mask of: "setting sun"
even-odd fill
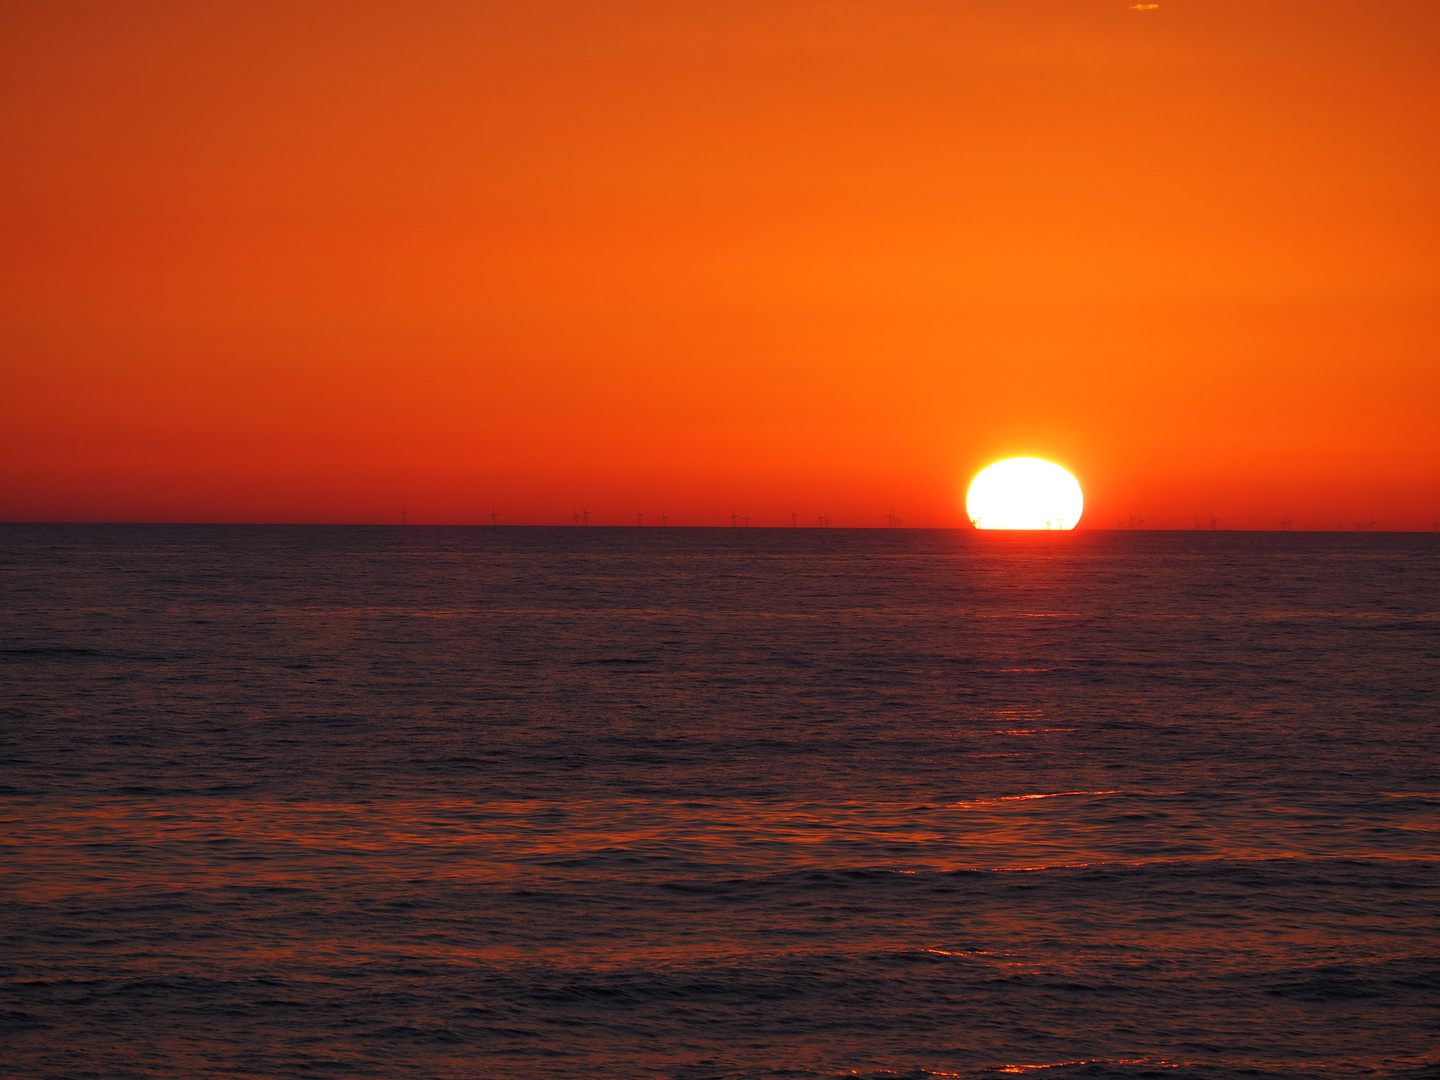
[[[985,468],[972,481],[966,497],[967,515],[976,529],[1029,530],[1069,530],[1076,526],[1083,510],[1083,496],[1077,480],[1062,467],[1042,459],[1023,457],[1003,460]]]

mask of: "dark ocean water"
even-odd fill
[[[0,551],[0,1073],[20,1077],[779,1077],[976,1075],[1043,1069],[1042,1076],[1440,1076],[1440,536],[1087,533],[1022,537],[922,531],[120,527],[2,526]]]

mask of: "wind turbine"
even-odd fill
[[[751,519],[749,514],[742,515],[741,521],[743,520],[745,527],[749,528]]]
[[[886,515],[886,519],[889,523],[889,527],[893,529],[899,525],[903,520],[892,512]]]
[[[1293,519],[1288,517],[1281,520],[1281,531],[1293,531]]]
[[[738,521],[739,515],[732,510],[731,518],[732,520],[732,527],[736,527],[738,525]]]
[[[583,509],[581,512],[584,518],[584,523],[587,527],[589,523],[590,510],[589,512],[588,509]]]
[[[637,510],[637,527],[643,526],[643,513]]]
[[[662,526],[668,526],[668,514],[665,513],[662,506]]]
[[[580,515],[578,511],[572,513],[572,525],[578,526],[580,522]]]
[[[791,513],[792,519],[792,527],[798,527],[798,512],[792,509]]]
[[[1212,514],[1209,525],[1211,531],[1216,531],[1217,529],[1219,519],[1214,514],[1212,508]]]
[[[402,508],[402,526],[408,524],[408,511]]]
[[[498,513],[492,507],[491,518],[491,522],[492,526],[498,525]]]

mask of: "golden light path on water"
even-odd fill
[[[1083,496],[1078,481],[1064,468],[1046,460],[1030,457],[1017,457],[996,462],[980,472],[971,483],[966,496],[967,515],[976,529],[1025,530],[1070,530],[1077,525],[1083,511]]]

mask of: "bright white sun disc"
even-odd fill
[[[1071,474],[1059,465],[1039,458],[1021,457],[999,461],[982,470],[971,483],[966,498],[967,515],[977,529],[1069,530],[1076,526],[1083,510],[1083,497],[1079,484]]]

